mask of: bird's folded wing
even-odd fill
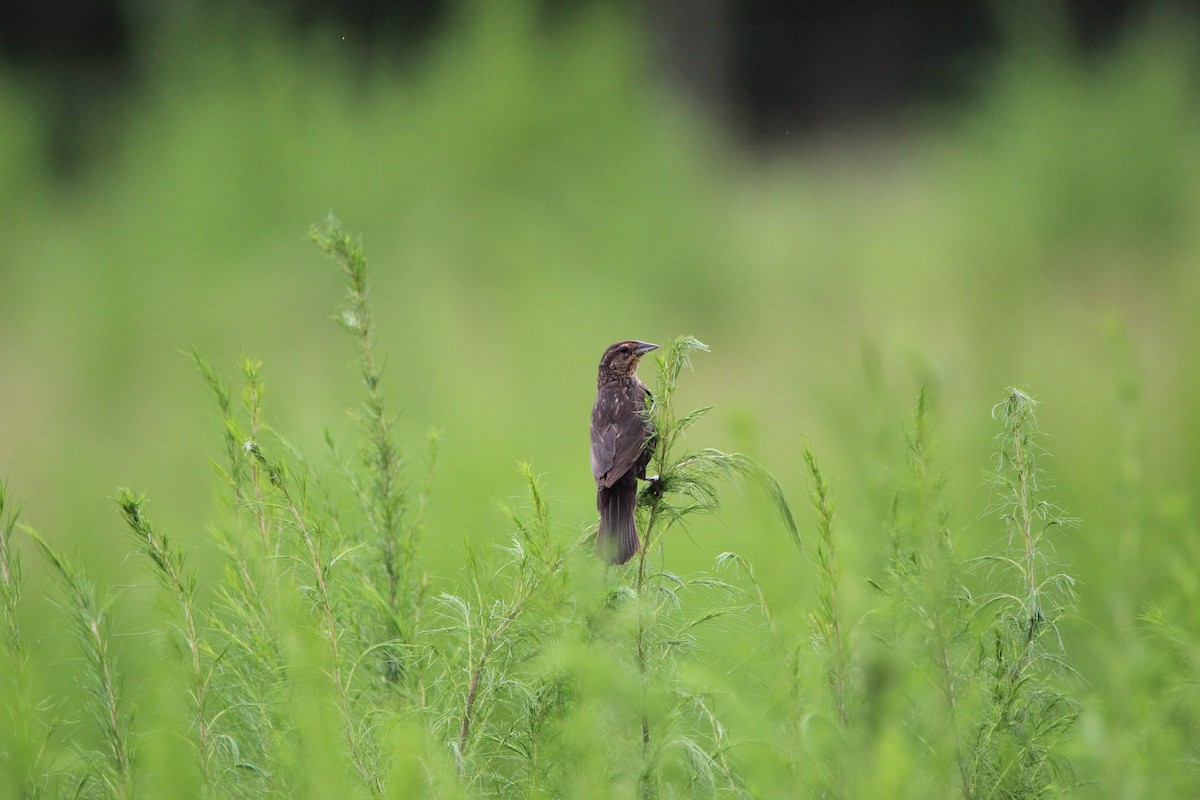
[[[612,484],[604,482],[612,469],[615,452],[616,437],[615,430],[616,426],[611,424],[600,427],[593,427],[591,434],[591,462],[593,473],[598,485],[606,487]]]
[[[640,419],[635,417],[624,425],[614,422],[593,429],[591,456],[593,474],[599,487],[608,488],[633,468],[645,445],[646,437],[645,429]]]

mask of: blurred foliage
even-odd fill
[[[988,409],[1001,386],[1028,385],[1039,398],[1061,502],[1084,521],[1057,546],[1078,577],[1079,608],[1062,629],[1078,670],[1081,716],[1071,748],[1086,793],[1105,798],[1196,794],[1196,668],[1200,629],[1195,603],[1196,538],[1200,325],[1200,123],[1196,20],[1164,12],[1145,20],[1101,56],[1083,57],[1059,36],[1016,26],[1004,55],[965,108],[929,108],[887,133],[762,155],[746,154],[659,84],[635,18],[602,3],[545,21],[526,5],[473,3],[423,52],[351,51],[334,28],[301,37],[265,18],[193,12],[147,22],[140,41],[142,86],[95,129],[89,166],[69,185],[49,178],[35,84],[0,70],[0,464],[29,524],[89,562],[89,576],[104,586],[131,581],[110,499],[119,484],[147,492],[159,524],[188,547],[207,539],[209,464],[221,446],[204,391],[184,353],[192,343],[216,362],[233,363],[240,349],[265,363],[267,417],[320,460],[324,425],[347,432],[358,379],[330,318],[338,281],[303,237],[331,209],[367,238],[385,386],[400,408],[397,439],[416,444],[432,426],[444,432],[423,545],[436,575],[455,576],[464,537],[490,544],[504,528],[496,506],[524,490],[516,461],[535,463],[557,520],[591,522],[594,496],[585,453],[595,365],[606,344],[629,336],[655,341],[692,331],[713,348],[680,402],[717,408],[688,434],[695,443],[746,451],[770,467],[793,497],[804,491],[803,434],[811,440],[838,495],[842,601],[854,619],[887,559],[887,491],[906,459],[901,423],[921,383],[935,387],[941,451],[968,557],[999,535],[985,526]],[[727,496],[721,520],[699,524],[667,547],[680,572],[734,548],[752,564],[777,616],[805,615],[815,599],[774,555],[786,545],[758,495]],[[45,603],[27,603],[35,631],[52,628]],[[903,760],[883,737],[878,758],[903,776]],[[47,576],[34,569],[32,597],[46,590]]]

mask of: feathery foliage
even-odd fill
[[[436,435],[422,464],[402,456],[384,399],[361,244],[333,222],[313,236],[347,277],[349,302],[339,321],[353,337],[367,398],[355,414],[364,443],[347,459],[326,433],[332,477],[266,422],[264,366],[242,355],[238,392],[194,349],[190,355],[215,400],[223,453],[212,465],[227,506],[209,528],[223,568],[212,582],[203,581],[184,550],[146,518],[144,497],[122,488],[115,499],[132,550],[142,556],[164,602],[154,606],[170,689],[183,700],[180,718],[153,716],[193,763],[197,791],[207,798],[313,797],[763,797],[785,790],[839,798],[899,791],[865,766],[884,758],[913,765],[909,796],[1044,797],[1070,789],[1072,777],[1060,744],[1079,711],[1060,686],[1069,669],[1059,631],[1071,602],[1072,580],[1053,557],[1052,533],[1069,521],[1044,499],[1032,398],[1015,389],[997,407],[996,516],[1006,528],[1001,548],[968,561],[961,556],[945,479],[937,469],[929,391],[921,389],[907,437],[907,456],[887,513],[889,555],[882,576],[861,576],[878,591],[869,610],[853,597],[835,546],[847,522],[810,444],[803,451],[815,523],[812,538],[803,535],[778,480],[748,456],[690,444],[708,408],[678,413],[679,382],[705,344],[685,335],[662,348],[649,413],[657,431],[649,479],[637,496],[642,549],[626,566],[610,567],[590,556],[595,527],[558,523],[545,480],[527,462],[519,465],[525,498],[506,511],[502,541],[474,532],[463,539],[461,573],[429,577],[420,565],[422,512],[432,485]],[[39,534],[28,531],[58,584],[61,607],[84,663],[76,676],[89,714],[57,724],[57,708],[32,700],[31,651],[21,625],[21,568],[13,538],[16,516],[0,489],[0,620],[4,660],[0,776],[17,797],[129,797],[142,789],[186,795],[188,783],[164,786],[150,759],[134,757],[164,733],[141,725],[159,694],[127,687],[129,654],[115,646],[114,600]],[[768,566],[732,549],[719,554],[712,571],[681,572],[673,556],[692,522],[718,513],[725,488],[745,482],[760,485],[783,530],[772,532],[786,555]],[[795,586],[813,589],[807,614],[791,613],[808,603]],[[786,592],[769,575],[787,574]]]
[[[411,644],[420,618],[422,583],[416,556],[421,528],[420,519],[406,520],[408,498],[402,475],[404,461],[393,433],[394,420],[386,408],[382,384],[382,365],[374,350],[375,331],[368,301],[366,257],[360,239],[346,232],[332,216],[323,228],[313,228],[309,236],[337,263],[347,280],[347,306],[336,318],[342,328],[354,338],[361,376],[366,389],[366,400],[355,415],[367,440],[360,453],[360,459],[367,472],[366,480],[360,480],[352,469],[345,471],[360,501],[362,512],[369,524],[381,555],[382,575],[374,578],[386,603],[380,610],[383,625],[397,645],[389,655],[387,667],[389,680],[398,681],[401,675],[404,644]],[[421,502],[425,502],[430,484],[426,482]]]
[[[938,695],[937,702],[922,708],[909,708],[909,724],[929,746],[932,758],[926,768],[930,775],[940,775],[941,790],[949,794],[952,781],[956,780],[963,797],[974,797],[968,766],[960,708],[967,693],[976,692],[974,668],[976,600],[967,585],[967,576],[955,549],[945,478],[939,471],[932,432],[931,391],[927,385],[921,387],[906,440],[907,469],[892,503],[890,522],[892,553],[881,589],[895,601],[885,618],[883,637],[892,653],[912,653],[911,667],[928,676]],[[953,763],[953,776],[943,766]]]
[[[1012,387],[992,411],[1003,427],[997,437],[994,485],[998,495],[992,511],[1006,527],[1007,546],[1003,552],[979,560],[998,585],[985,602],[995,616],[982,643],[980,667],[988,680],[987,706],[977,732],[969,770],[973,797],[1044,797],[1062,793],[1073,780],[1068,762],[1058,754],[1057,744],[1079,715],[1077,707],[1055,682],[1071,670],[1063,655],[1059,625],[1074,599],[1074,581],[1054,556],[1053,532],[1076,523],[1043,497],[1044,480],[1037,461],[1044,453],[1037,440],[1036,401],[1023,391]]]
[[[19,515],[19,508],[13,507],[7,497],[7,484],[0,481],[0,626],[0,635],[7,655],[15,659],[22,655],[21,631],[17,610],[20,599],[22,579],[20,558],[13,542],[13,535]]]
[[[213,663],[206,652],[202,612],[197,606],[197,579],[186,563],[186,554],[163,534],[155,530],[143,513],[144,499],[127,489],[119,489],[117,500],[118,509],[135,539],[138,551],[148,559],[152,573],[177,608],[177,617],[172,626],[177,650],[183,655],[194,749],[206,791],[213,783],[212,764],[213,745],[211,732],[213,721],[208,702]]]
[[[133,739],[130,713],[122,692],[120,672],[112,654],[111,601],[100,593],[84,572],[54,548],[34,530],[26,528],[51,568],[60,591],[59,607],[73,631],[83,664],[78,674],[81,686],[89,697],[87,712],[92,721],[95,737],[84,748],[80,789],[89,792],[99,791],[104,796],[127,798],[133,796]]]
[[[45,756],[50,732],[35,701],[30,658],[19,614],[23,582],[21,559],[14,538],[20,510],[9,498],[6,483],[0,481],[0,775],[4,785],[17,798],[35,798],[47,796],[50,770]]]

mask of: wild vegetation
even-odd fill
[[[843,608],[834,493],[809,445],[802,454],[811,480],[812,523],[800,526],[771,473],[744,456],[691,446],[685,434],[709,409],[678,413],[676,387],[702,343],[686,335],[670,341],[659,361],[651,414],[659,434],[651,466],[658,477],[638,497],[644,547],[626,567],[606,568],[590,554],[594,532],[555,525],[534,467],[521,465],[528,499],[509,513],[510,540],[484,552],[467,537],[456,591],[433,591],[421,559],[422,511],[434,483],[434,437],[423,460],[403,457],[385,399],[362,243],[333,223],[312,235],[346,274],[349,299],[337,319],[354,340],[366,399],[356,411],[361,441],[348,456],[327,436],[330,470],[319,468],[266,422],[261,364],[243,356],[237,393],[198,352],[192,356],[216,402],[224,456],[212,464],[228,508],[209,528],[225,563],[221,575],[202,584],[185,551],[146,517],[144,497],[122,488],[115,501],[130,534],[125,547],[141,556],[160,599],[139,651],[153,657],[151,688],[137,687],[111,642],[126,632],[112,616],[112,592],[91,582],[86,569],[29,527],[25,529],[54,573],[55,599],[77,651],[69,673],[84,702],[74,710],[52,694],[31,702],[26,679],[36,659],[19,622],[22,585],[15,510],[6,515],[0,549],[7,685],[4,763],[14,797],[175,795],[210,797],[381,796],[768,796],[789,786],[832,798],[862,796],[876,779],[871,765],[883,731],[907,730],[904,756],[924,796],[1041,797],[1065,793],[1077,782],[1062,744],[1078,714],[1058,626],[1073,597],[1071,573],[1053,557],[1053,538],[1067,521],[1043,495],[1034,399],[1011,388],[996,406],[994,549],[968,562],[958,555],[931,441],[933,427],[923,389],[910,425],[907,469],[892,495],[888,526],[893,549],[871,610],[854,619]],[[685,534],[690,517],[717,514],[723,489],[743,479],[757,480],[778,513],[778,546],[798,584],[817,587],[806,625],[785,624],[773,612],[749,558],[724,551],[710,570],[679,573],[664,542]],[[740,690],[714,688],[709,675],[724,668]],[[887,662],[872,661],[867,634],[886,645]],[[735,626],[743,631],[736,646],[722,635]]]
[[[1200,141],[1194,20],[1165,10],[1088,49],[1015,17],[1003,47],[953,76],[969,88],[953,103],[932,98],[883,130],[801,132],[758,152],[663,90],[640,24],[611,3],[540,17],[531,3],[473,6],[420,52],[353,57],[335,30],[302,35],[262,18],[225,19],[197,10],[145,23],[131,93],[103,104],[75,172],[59,172],[35,79],[0,67],[0,381],[0,797],[521,796],[1190,797],[1199,795],[1197,455]],[[623,569],[607,569],[590,554],[595,496],[585,454],[596,362],[607,343],[632,336],[665,345],[641,375],[655,391],[662,493],[640,497],[647,551]],[[335,270],[299,232],[333,207],[371,244],[371,290],[358,240],[334,226],[315,231]],[[347,297],[329,326],[340,273]]]

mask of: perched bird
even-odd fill
[[[651,394],[635,373],[641,357],[659,346],[641,341],[632,340],[615,343],[607,349],[599,364],[596,401],[593,408],[590,428],[592,469],[597,486],[597,505],[600,515],[596,547],[597,555],[614,564],[624,564],[638,551],[639,543],[635,517],[638,478],[646,478],[646,468],[653,454],[655,432],[647,411],[647,401]]]

